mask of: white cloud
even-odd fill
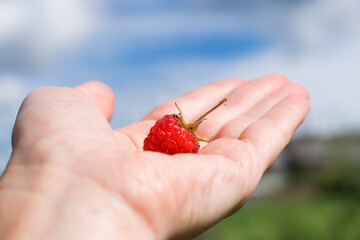
[[[20,106],[22,101],[26,94],[28,90],[21,79],[17,76],[11,75],[0,74],[0,131],[0,175],[6,164],[9,158],[11,150],[10,141],[12,128],[16,117],[17,112]]]
[[[19,2],[7,1],[2,1],[0,4],[0,44],[4,44],[9,41],[20,36],[24,26],[26,24],[27,18],[26,16],[29,11],[26,7],[26,5],[19,4]]]
[[[313,48],[311,49],[320,48],[325,49],[332,45],[337,44],[344,39],[355,38],[360,39],[360,17],[359,12],[360,6],[360,2],[356,0],[346,0],[342,1],[334,0],[318,0],[305,5],[297,10],[292,16],[288,31],[293,37],[289,39],[298,43]]]
[[[160,39],[164,37],[170,37],[174,35],[193,34],[199,35],[202,34],[227,32],[236,33],[236,30],[240,29],[241,24],[234,24],[235,19],[233,15],[219,13],[215,14],[201,13],[193,13],[185,14],[182,12],[155,12],[155,13],[127,16],[117,17],[112,20],[113,27],[119,29],[125,39],[129,37],[134,38],[145,36],[152,38]]]
[[[77,0],[4,0],[0,2],[0,49],[2,53],[0,57],[0,63],[5,66],[26,67],[47,64],[52,61],[65,52],[71,51],[90,35],[96,27],[100,18],[98,15],[100,9],[95,1]]]
[[[105,36],[104,43],[95,47],[100,49],[99,54],[112,52],[115,46],[119,55],[123,54],[127,57],[129,52],[156,48],[160,48],[164,42],[169,43],[173,41],[203,37],[205,42],[207,37],[214,35],[223,35],[227,36],[252,33],[270,41],[276,47],[275,51],[280,51],[284,58],[288,57],[290,61],[295,61],[303,55],[326,55],[327,52],[335,50],[340,46],[360,41],[360,16],[357,11],[360,7],[360,2],[356,0],[347,0],[343,1],[331,0],[301,1],[297,4],[287,1],[272,0],[268,1],[258,0],[260,4],[250,4],[246,1],[224,1],[215,0],[205,1],[200,0],[196,1],[185,1],[185,7],[179,9],[173,8],[169,10],[129,11],[128,13],[111,16],[104,26],[102,36]],[[135,2],[131,1],[124,1],[123,5],[137,6],[142,10],[148,1]],[[192,59],[197,56],[190,56],[190,61],[196,61],[205,65],[213,60],[207,59]],[[163,58],[165,62],[172,61],[171,56]],[[161,1],[154,1],[154,5],[160,5]],[[228,8],[222,6],[228,4]],[[163,62],[159,64],[168,64]]]
[[[112,36],[102,40],[108,43],[96,46],[102,50],[112,52],[115,45],[117,50],[121,49],[120,53],[127,54],[128,51],[132,51],[141,48],[151,48],[161,46],[164,42],[168,43],[173,41],[177,41],[185,39],[192,39],[196,37],[208,37],[215,34],[220,35],[237,35],[246,28],[245,22],[239,21],[239,17],[231,14],[221,13],[193,13],[195,12],[186,13],[179,11],[159,11],[153,12],[138,13],[109,17],[103,29],[104,33],[100,36]]]
[[[7,114],[12,114],[16,113],[16,109],[20,106],[22,100],[25,96],[27,90],[26,89],[23,82],[17,77],[13,75],[1,75],[0,73],[0,112],[2,112],[2,117]]]
[[[0,75],[0,113],[1,111],[0,120],[0,132],[2,133],[0,136],[0,143],[9,139],[12,127],[14,123],[17,113],[22,101],[26,95],[28,91],[23,81],[19,78],[13,75]]]

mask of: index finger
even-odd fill
[[[198,117],[205,112],[215,105],[228,94],[238,87],[247,81],[243,79],[234,78],[215,82],[205,86],[199,88],[179,97],[166,102],[153,109],[150,113],[145,116],[143,120],[158,120],[164,115],[172,113],[176,111],[175,102],[184,110],[185,114],[185,120],[193,120]]]

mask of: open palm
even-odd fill
[[[112,116],[114,100],[110,89],[98,82],[89,82],[74,88],[42,88],[34,91],[26,98],[20,110],[14,130],[13,141],[14,152],[4,178],[12,172],[20,172],[35,166],[37,174],[49,171],[53,175],[71,174],[87,181],[102,190],[95,193],[110,196],[105,198],[103,204],[114,214],[113,218],[121,221],[121,216],[116,216],[117,204],[110,204],[113,200],[125,203],[153,233],[156,239],[177,238],[189,238],[205,230],[222,219],[238,210],[246,201],[254,190],[264,172],[271,166],[309,112],[309,95],[303,87],[291,83],[282,75],[271,75],[248,82],[238,79],[230,79],[213,83],[165,103],[152,110],[143,120],[120,129],[112,130],[108,122]],[[214,137],[213,141],[203,145],[198,154],[184,154],[168,155],[160,153],[142,151],[143,140],[154,122],[166,114],[177,113],[175,102],[182,108],[186,122],[190,123],[225,97],[228,99],[227,104],[209,115],[199,128],[197,134],[204,138]],[[83,201],[92,197],[90,189]],[[49,191],[45,188],[41,191]]]

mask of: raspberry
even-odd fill
[[[178,116],[174,114],[164,116],[156,122],[145,139],[143,149],[146,151],[153,151],[165,153],[169,154],[184,153],[197,153],[200,147],[199,141],[208,141],[201,138],[195,134],[196,131],[201,122],[205,120],[205,117],[221,105],[225,103],[228,100],[225,98],[214,107],[203,115],[193,123],[189,124],[185,123],[182,112],[176,103],[175,104],[179,112]]]

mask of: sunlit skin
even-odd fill
[[[113,129],[108,125],[113,113],[114,97],[111,90],[100,82],[88,82],[74,88],[48,87],[35,90],[27,96],[19,111],[13,134],[13,152],[8,166],[0,182],[0,235],[2,240],[15,239],[188,239],[204,231],[222,219],[236,212],[247,200],[257,185],[262,175],[274,162],[282,150],[290,140],[295,130],[304,120],[310,108],[308,92],[301,85],[293,84],[282,75],[270,75],[251,81],[232,79],[215,82],[160,105],[138,122],[120,129]],[[178,113],[174,103],[181,106],[186,122],[192,122],[225,97],[228,99],[226,106],[217,109],[199,126],[197,134],[205,139],[215,138],[210,143],[203,143],[199,154],[178,154],[172,155],[142,151],[143,140],[156,120],[167,114]],[[120,95],[118,101],[124,101]]]

